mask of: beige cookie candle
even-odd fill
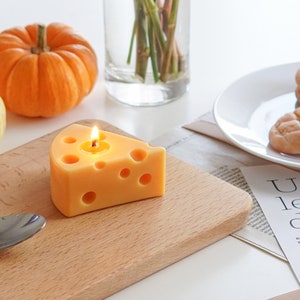
[[[288,154],[300,154],[300,107],[291,112],[287,113],[278,119],[274,125],[271,128],[269,132],[269,139],[271,147],[276,151]]]
[[[165,149],[161,147],[153,147],[142,141],[112,133],[77,124],[73,124],[60,132],[53,141],[50,148],[51,192],[52,201],[61,213],[68,217],[112,206],[139,200],[151,198],[163,195],[165,191]]]

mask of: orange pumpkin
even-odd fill
[[[21,115],[32,117],[51,117],[66,112],[78,104],[84,97],[90,93],[95,83],[98,71],[96,54],[91,46],[83,37],[78,34],[69,26],[59,23],[52,23],[46,27],[38,24],[29,25],[25,27],[17,27],[3,31],[0,35],[0,95],[3,99],[8,110]]]

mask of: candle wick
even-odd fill
[[[92,140],[92,147],[96,147],[97,145],[97,140]]]

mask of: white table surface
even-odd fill
[[[144,140],[151,140],[175,127],[191,121],[211,109],[216,98],[230,83],[247,73],[271,66],[300,60],[300,15],[300,0],[229,0],[225,1],[215,0],[192,0],[191,25],[191,78],[190,91],[180,99],[164,106],[149,108],[135,108],[122,105],[106,97],[103,77],[104,55],[102,0],[45,0],[41,1],[31,0],[11,0],[0,2],[0,31],[18,25],[24,26],[36,22],[48,23],[58,21],[71,25],[85,36],[97,52],[100,72],[98,82],[92,93],[76,108],[56,118],[44,119],[39,118],[33,119],[25,118],[8,113],[6,133],[0,143],[0,154],[71,123],[83,119],[102,119]],[[299,288],[299,284],[296,280],[288,264],[234,238],[228,237],[157,273],[110,297],[111,300],[130,299],[264,299]]]

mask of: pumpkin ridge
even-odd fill
[[[11,35],[15,37],[18,37],[23,43],[27,44],[32,42],[30,35],[29,35],[27,30],[19,26],[17,27],[5,30],[0,34],[7,34]]]
[[[48,43],[51,43],[52,39],[56,37],[58,32],[69,30],[71,29],[72,31],[72,27],[68,25],[56,22],[53,22],[47,26],[47,39]]]
[[[2,95],[3,99],[4,102],[6,98],[6,87],[8,78],[11,73],[12,70],[21,58],[27,55],[27,51],[26,51],[22,49],[14,48],[9,48],[11,49],[6,49],[2,51],[0,51],[0,71],[1,69],[0,76],[0,95]]]
[[[91,45],[81,36],[79,34],[72,32],[73,31],[69,29],[68,31],[62,32],[54,36],[53,39],[49,40],[48,41],[48,45],[54,50],[58,47],[60,47],[66,45],[72,45],[76,44],[78,45],[82,45],[90,49],[92,49]]]
[[[80,60],[84,65],[87,71],[88,71],[91,87],[89,90],[90,92],[96,80],[98,72],[97,65],[94,63],[97,59],[95,53],[91,49],[86,47],[83,45],[67,45],[59,48],[55,50],[55,52],[62,51],[66,51],[73,54],[80,59]]]
[[[93,59],[97,60],[96,54],[93,48],[90,47],[83,44],[77,44],[70,43],[62,45],[61,45],[52,49],[54,51],[56,51],[64,49],[68,51],[74,52],[74,53],[78,51],[85,51],[89,52],[89,55],[94,58]]]
[[[78,57],[85,66],[86,70],[88,70],[89,77],[90,81],[90,85],[89,92],[91,91],[96,81],[97,76],[98,72],[97,65],[95,62],[97,59],[94,53],[91,49],[86,47],[83,45],[65,45],[67,46],[63,46],[56,50],[54,52],[63,50],[74,54]]]
[[[35,45],[37,41],[37,24],[30,24],[32,25],[27,25],[25,28],[25,29],[28,33],[29,37],[30,35],[31,41],[30,46]]]
[[[93,85],[90,76],[89,71],[86,66],[85,64],[77,54],[63,49],[59,50],[57,50],[54,52],[58,55],[62,57],[62,58],[68,65],[72,71],[75,79],[77,83],[78,91],[80,95],[79,98],[81,99],[89,93],[92,88]],[[75,57],[77,59],[76,64],[72,63],[72,59],[73,61]],[[71,54],[72,58],[70,56]],[[80,64],[80,66],[77,65]]]
[[[44,100],[46,104],[43,116],[45,117],[57,114],[57,111],[61,113],[64,112],[73,107],[77,104],[80,95],[77,87],[77,83],[71,69],[61,56],[52,51],[49,52],[45,52],[38,55],[39,59],[39,87],[40,91],[39,98]],[[58,77],[61,80],[57,80]]]
[[[38,101],[38,88],[37,84],[38,79],[37,56],[35,55],[23,55],[17,62],[11,70],[7,80],[6,93],[6,101],[8,109],[25,116],[33,116],[36,112],[35,106]],[[17,82],[18,89],[14,88]],[[26,76],[22,76],[24,73],[24,69]]]
[[[29,48],[28,44],[27,44],[18,37],[8,33],[1,33],[0,36],[0,51],[4,49],[11,48],[21,48],[25,50],[28,50]]]

